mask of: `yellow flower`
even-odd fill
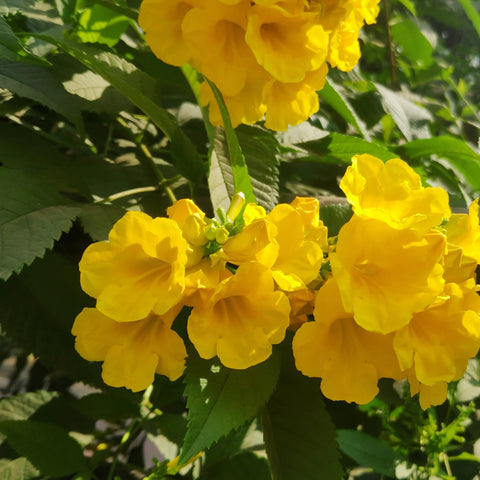
[[[473,258],[478,263],[480,263],[480,236],[479,213],[479,200],[478,198],[470,205],[468,215],[464,214],[453,214],[446,225],[447,236],[448,242],[450,242],[457,246],[461,247],[464,255]]]
[[[135,391],[143,390],[153,383],[155,372],[166,376],[173,381],[181,376],[184,370],[186,352],[183,340],[171,328],[172,323],[182,306],[178,306],[163,315],[149,314],[143,319],[131,322],[117,322],[106,316],[94,308],[84,308],[77,317],[72,329],[72,334],[76,336],[75,346],[79,354],[88,361],[103,361],[102,377],[106,384],[116,387],[125,387]]]
[[[329,255],[333,275],[338,284],[346,311],[353,312],[356,322],[367,330],[386,334],[394,331],[408,324],[414,312],[420,311],[434,301],[437,296],[443,289],[444,281],[442,277],[443,269],[440,264],[445,248],[445,237],[439,233],[433,232],[420,237],[415,230],[396,230],[380,220],[359,217],[355,216],[340,229],[335,252]]]
[[[91,296],[97,298],[97,307],[100,312],[117,321],[128,322],[143,319],[152,311],[160,315],[165,313],[181,300],[185,283],[185,267],[187,260],[187,245],[177,224],[172,220],[164,218],[153,218],[141,212],[129,212],[114,225],[109,235],[109,241],[99,242],[90,245],[84,253],[79,265],[81,274],[81,284],[84,291]]]
[[[244,369],[264,361],[271,355],[272,345],[282,342],[289,323],[290,306],[287,298],[281,291],[274,291],[274,283],[270,272],[267,268],[252,262],[240,266],[234,274],[220,283],[206,305],[202,307],[194,307],[188,321],[188,335],[202,358],[211,358],[217,355],[222,363],[229,368]]]
[[[436,302],[421,312],[415,313],[409,324],[395,333],[394,348],[401,366],[403,370],[412,369],[411,376],[415,376],[420,383],[429,386],[435,385],[439,382],[448,382],[460,379],[466,368],[468,359],[475,356],[480,346],[480,299],[475,290],[475,286],[469,291],[465,291],[457,284],[451,283],[446,285],[445,290]]]
[[[284,292],[289,300],[291,309],[290,316],[290,321],[289,330],[295,330],[303,324],[308,321],[307,315],[313,314],[314,305],[316,292],[307,288],[301,290],[297,290],[292,292]]]
[[[332,400],[341,400],[363,404],[372,400],[378,392],[377,381],[381,377],[400,378],[401,374],[393,348],[393,334],[385,335],[370,332],[363,329],[356,323],[351,314],[344,310],[337,285],[331,278],[322,286],[316,297],[314,313],[315,321],[305,323],[297,330],[293,342],[293,352],[297,368],[306,376],[322,378],[321,389],[324,395]]]
[[[397,229],[414,228],[422,233],[437,225],[441,224],[444,218],[448,218],[450,214],[448,194],[442,188],[423,188],[420,177],[406,163],[399,159],[393,159],[384,163],[378,158],[366,154],[353,157],[352,164],[347,170],[340,183],[340,187],[344,192],[348,200],[352,205],[356,215],[382,220],[392,227]]]
[[[419,392],[419,402],[422,409],[425,410],[431,406],[441,405],[446,400],[448,384],[447,382],[438,382],[432,385],[425,385],[418,381],[418,380],[413,373],[409,372],[408,379],[410,387],[410,393],[412,397]]]
[[[197,0],[143,0],[140,9],[139,20],[139,24],[146,33],[145,37],[148,44],[156,56],[165,62],[176,66],[180,66],[186,63],[190,60],[191,56],[190,52],[184,40],[181,27],[183,21],[186,14],[195,5],[202,2]]]
[[[301,82],[305,77],[306,72],[318,69],[325,62],[328,46],[328,36],[320,24],[314,24],[316,15],[307,12],[299,14],[292,14],[277,5],[269,7],[257,5],[251,8],[248,18],[248,23],[246,31],[246,40],[259,64],[278,81],[290,83]]]

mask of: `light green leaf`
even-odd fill
[[[221,114],[224,127],[217,127],[217,132],[223,128],[225,129],[225,138],[227,148],[222,148],[223,152],[228,152],[228,156],[231,166],[234,185],[234,193],[242,192],[245,196],[247,202],[256,202],[256,200],[244,155],[240,146],[238,139],[234,130],[226,107],[222,95],[216,86],[211,81],[207,80],[217,102]]]
[[[408,58],[412,65],[422,67],[429,67],[433,62],[432,53],[433,55],[433,48],[429,41],[423,34],[415,22],[409,19],[393,24],[391,28],[393,39],[400,48],[403,55]]]
[[[361,466],[370,468],[374,471],[390,477],[395,477],[395,468],[396,464],[404,461],[401,455],[386,443],[363,432],[352,430],[337,430],[337,439],[340,450],[346,455],[353,459]]]
[[[267,361],[244,370],[234,370],[224,367],[217,358],[207,361],[199,358],[197,354],[192,352],[188,357],[185,381],[186,385],[185,393],[187,397],[188,419],[188,428],[183,447],[180,455],[179,464],[182,464],[201,451],[206,449],[219,439],[253,418],[268,399],[275,387],[278,378],[280,366],[276,355],[272,355]]]
[[[335,430],[329,415],[325,409],[318,381],[303,376],[294,368],[291,347],[283,349],[286,358],[277,388],[264,409],[263,418],[263,426],[266,449],[274,480],[317,480],[321,479],[338,480],[343,479],[335,437]]]
[[[53,247],[53,242],[64,232],[68,230],[79,211],[78,207],[72,205],[70,201],[57,192],[55,188],[51,185],[17,171],[2,167],[0,171],[0,192],[2,192],[2,203],[0,207],[0,279],[7,279],[13,272],[18,272],[26,265],[30,264],[35,258],[43,255],[45,250]]]
[[[310,160],[328,163],[341,163],[349,165],[353,156],[367,153],[386,161],[397,156],[396,154],[388,150],[380,144],[372,143],[360,138],[336,133],[333,133],[320,139],[304,143],[299,145],[303,148],[318,155],[318,157],[311,157]]]
[[[406,159],[415,160],[424,158],[428,158],[433,155],[439,158],[447,159],[452,166],[462,175],[473,191],[480,192],[480,155],[477,153],[463,141],[454,137],[446,136],[440,136],[435,138],[415,140],[402,145],[397,148],[400,155]]]
[[[3,480],[30,480],[38,477],[41,473],[25,458],[21,457],[13,460],[0,460],[0,478]]]
[[[23,63],[0,60],[0,85],[18,96],[28,98],[41,104],[59,113],[74,124],[83,135],[83,122],[77,102],[75,97],[67,93],[60,82],[54,78],[52,74],[45,68],[35,65],[28,65]]]
[[[99,4],[95,4],[90,8],[84,10],[81,15],[79,21],[78,29],[76,33],[82,42],[96,43],[102,43],[112,47],[118,42],[121,36],[126,30],[131,21],[128,18],[115,12],[108,8]]]
[[[320,98],[333,108],[344,120],[355,128],[366,140],[370,140],[370,136],[363,121],[358,116],[346,97],[342,93],[341,87],[330,80],[327,80],[323,89],[318,92]]]
[[[50,392],[41,390],[36,392],[28,392],[28,393],[11,396],[0,401],[0,421],[11,420],[26,420],[35,413],[38,409],[58,396],[58,392]]]
[[[416,12],[415,5],[411,0],[399,0],[401,4],[405,6],[412,14],[412,15],[416,16]]]
[[[87,471],[88,467],[81,448],[79,444],[69,436],[67,431],[56,425],[48,423],[29,420],[21,421],[0,421],[0,432],[6,435],[9,443],[20,455],[25,457],[45,475],[52,477],[60,477],[83,471]]]
[[[480,14],[478,10],[478,2],[476,7],[472,0],[458,0],[458,2],[463,8],[467,16],[472,23],[479,37],[480,37]]]
[[[28,2],[25,0],[0,0],[0,15],[4,16],[16,13],[20,10],[27,10],[28,6]]]

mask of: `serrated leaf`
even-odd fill
[[[41,473],[25,458],[21,457],[10,461],[8,460],[0,460],[0,478],[3,480],[30,480],[38,477]]]
[[[26,265],[30,264],[35,258],[43,255],[46,249],[52,248],[54,240],[58,239],[62,232],[68,230],[79,211],[78,206],[68,205],[69,201],[57,192],[53,186],[19,172],[2,167],[0,171],[0,192],[2,192],[2,203],[0,207],[0,279],[8,279],[13,272],[18,272]]]
[[[218,463],[204,469],[202,474],[199,480],[243,480],[247,479],[258,480],[270,480],[271,478],[267,460],[265,458],[257,457],[253,452],[244,452]]]
[[[70,332],[75,316],[86,306],[93,306],[92,300],[80,290],[78,266],[55,252],[48,252],[42,260],[37,259],[18,276],[13,276],[0,287],[0,323],[3,331],[18,345],[26,351],[34,353],[44,365],[77,381],[81,380],[92,385],[103,386],[99,364],[86,362],[74,349],[74,338]]]
[[[108,235],[115,222],[121,218],[125,214],[125,210],[119,207],[113,205],[91,204],[82,207],[78,217],[85,232],[95,241],[108,240]]]
[[[402,456],[386,443],[361,431],[341,429],[337,431],[337,439],[340,450],[346,455],[353,459],[361,466],[370,468],[374,471],[390,477],[395,477],[395,466],[403,460]]]
[[[282,366],[282,372],[276,389],[265,408],[263,414],[263,427],[267,453],[274,480],[341,480],[343,476],[336,443],[334,426],[325,408],[318,381],[303,376],[294,368],[291,348],[284,348],[284,362]]]
[[[351,218],[353,211],[351,206],[348,202],[340,203],[331,203],[325,205],[319,197],[320,205],[320,217],[323,222],[328,228],[328,236],[331,237],[337,235],[343,225]]]
[[[58,392],[50,392],[41,390],[36,392],[30,392],[9,397],[0,401],[0,421],[11,420],[25,420],[32,416],[38,409],[58,396]]]
[[[219,131],[224,129],[225,133],[223,137],[226,145],[223,149],[224,154],[228,152],[228,158],[231,166],[234,188],[234,193],[242,192],[245,196],[247,202],[251,202],[255,203],[256,199],[254,193],[245,158],[234,129],[231,122],[229,114],[223,99],[222,95],[216,86],[208,80],[207,81],[214,95],[219,108],[224,126],[216,129],[217,136]]]
[[[189,138],[179,126],[173,116],[152,99],[156,92],[156,84],[151,77],[126,60],[112,53],[99,50],[92,47],[67,40],[60,41],[54,38],[43,35],[39,37],[56,45],[100,76],[147,115],[167,137],[171,143],[170,151],[173,161],[180,172],[188,179],[195,183],[200,182],[205,174],[201,157]]]
[[[346,97],[341,93],[341,87],[330,80],[327,80],[323,89],[318,92],[321,99],[333,108],[340,116],[357,130],[366,140],[370,140],[370,136],[367,130],[366,130],[364,122],[359,118],[352,106]]]
[[[268,211],[272,210],[278,202],[279,194],[279,179],[278,160],[276,155],[278,151],[278,142],[272,133],[259,127],[247,126],[242,125],[236,130],[241,148],[245,156],[246,162],[251,180],[254,195],[258,204],[262,206]]]
[[[45,68],[40,66],[2,60],[0,60],[0,83],[2,87],[21,97],[25,97],[37,102],[57,112],[72,122],[81,133],[83,133],[83,121],[75,97],[67,93],[60,82]]]
[[[439,137],[428,139],[419,139],[402,145],[397,148],[400,155],[411,160],[415,160],[424,158],[428,158],[432,155],[442,158],[447,159],[452,166],[462,175],[473,190],[478,192],[480,189],[480,155],[477,153],[463,141],[454,137],[446,136],[439,136]]]
[[[188,356],[185,381],[186,385],[185,393],[187,397],[188,419],[188,428],[178,464],[182,464],[201,451],[210,447],[213,443],[253,418],[268,399],[276,385],[280,368],[277,356],[273,354],[267,361],[244,370],[234,370],[223,367],[217,358],[207,361],[199,358],[197,354],[193,352]]]
[[[367,153],[386,161],[392,158],[397,158],[396,154],[390,151],[380,144],[372,143],[360,138],[336,133],[331,133],[329,135],[317,140],[304,143],[299,145],[306,150],[318,154],[318,158],[313,157],[309,160],[319,161],[329,163],[342,163],[350,165],[353,156]]]
[[[9,444],[16,450],[18,454],[25,457],[45,475],[55,478],[83,471],[88,471],[88,467],[81,448],[79,444],[69,436],[67,431],[56,425],[29,420],[17,421],[0,421],[0,432],[6,435]]]

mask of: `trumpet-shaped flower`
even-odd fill
[[[415,228],[422,233],[437,225],[450,216],[450,211],[448,203],[448,194],[442,188],[423,188],[420,177],[406,163],[399,159],[393,159],[384,163],[378,158],[366,154],[353,157],[352,164],[347,170],[340,183],[340,187],[353,207],[355,214],[361,216],[379,219],[396,229]]]
[[[222,363],[229,368],[244,369],[264,361],[271,355],[272,345],[282,342],[289,323],[290,304],[287,298],[281,291],[274,291],[274,284],[270,270],[259,264],[254,262],[240,265],[235,274],[220,282],[211,298],[203,307],[194,307],[188,320],[188,335],[202,358],[211,358],[217,355]]]
[[[440,263],[445,250],[445,237],[439,233],[433,232],[420,237],[415,230],[397,230],[379,220],[355,216],[340,229],[335,252],[329,256],[333,275],[339,286],[343,303],[346,311],[352,312],[357,323],[367,330],[386,334],[399,329],[408,324],[414,312],[418,312],[433,302],[444,286],[443,269]]]
[[[333,400],[341,400],[363,404],[371,401],[378,392],[377,383],[380,377],[401,378],[401,372],[393,348],[393,334],[384,335],[367,331],[360,327],[355,321],[351,313],[344,310],[336,282],[330,278],[317,293],[314,312],[315,321],[305,323],[297,330],[293,342],[293,351],[297,368],[306,376],[322,378],[321,389],[325,396]]]
[[[79,354],[87,360],[92,361],[103,361],[102,377],[106,384],[116,387],[124,386],[134,391],[139,391],[148,387],[154,380],[155,372],[166,376],[173,381],[180,377],[184,371],[186,352],[183,341],[176,332],[171,329],[172,322],[182,306],[178,306],[163,315],[149,314],[143,319],[132,322],[117,322],[106,316],[94,308],[84,308],[77,317],[72,329],[72,334],[76,336],[75,346]]]
[[[164,218],[153,218],[141,212],[129,212],[114,225],[109,235],[109,241],[94,243],[86,249],[79,264],[81,275],[81,284],[84,291],[91,296],[97,298],[97,309],[114,320],[124,322],[136,321],[145,318],[151,311],[160,315],[165,313],[181,300],[185,284],[185,267],[187,260],[187,244],[177,223],[172,220]]]

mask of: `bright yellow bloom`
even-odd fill
[[[254,262],[240,265],[235,274],[221,282],[208,302],[202,307],[194,307],[188,321],[188,335],[202,358],[211,358],[217,355],[222,363],[229,368],[244,369],[264,361],[271,355],[272,345],[282,342],[289,323],[290,306],[287,298],[281,291],[274,291],[274,284],[270,270]]]
[[[127,212],[114,226],[109,235],[109,241],[98,242],[89,246],[84,253],[80,262],[81,281],[82,289],[91,296],[97,298],[96,306],[100,312],[117,321],[128,322],[143,319],[151,312],[161,315],[169,310],[181,300],[185,283],[185,267],[187,260],[187,245],[177,224],[172,220],[164,218],[152,218],[143,212]]]
[[[344,310],[337,285],[331,278],[322,287],[317,294],[314,312],[315,321],[304,323],[296,332],[293,342],[293,351],[297,368],[306,376],[322,378],[321,389],[324,395],[332,400],[341,400],[363,404],[372,400],[378,392],[377,382],[381,377],[400,378],[401,374],[393,348],[393,334],[385,335],[370,332],[363,329],[356,323],[351,314]]]
[[[480,236],[479,213],[479,200],[478,198],[470,205],[468,215],[464,214],[453,214],[446,225],[447,236],[448,242],[450,242],[457,246],[461,247],[464,255],[473,258],[478,263],[480,263]]]
[[[379,220],[355,216],[340,229],[335,252],[329,256],[333,275],[338,284],[346,311],[353,312],[356,322],[367,330],[386,334],[394,331],[408,324],[414,312],[418,312],[433,302],[443,289],[444,281],[442,277],[443,269],[439,263],[445,250],[445,237],[439,233],[433,232],[420,237],[415,230],[397,230]]]
[[[285,293],[289,300],[291,309],[290,316],[290,321],[289,330],[297,330],[299,326],[308,321],[307,315],[313,314],[316,292],[307,288],[290,292],[285,292]]]
[[[450,214],[448,194],[442,188],[423,188],[420,177],[407,164],[399,159],[393,159],[384,163],[378,158],[367,154],[353,157],[352,161],[340,183],[340,187],[344,192],[348,200],[352,205],[356,215],[379,219],[396,229],[415,228],[422,233],[437,225],[441,224],[444,218],[448,218]]]
[[[445,290],[435,303],[424,310],[414,314],[412,319],[408,325],[395,333],[394,347],[400,364],[403,370],[411,369],[418,381],[424,385],[431,386],[439,382],[448,382],[460,379],[466,368],[468,359],[475,356],[480,346],[480,298],[477,294],[474,287],[468,291],[464,291],[457,284],[451,283],[446,285]]]
[[[410,388],[410,393],[412,397],[419,392],[419,401],[421,408],[425,410],[431,406],[441,405],[446,400],[447,396],[448,382],[438,382],[432,385],[425,385],[418,381],[418,380],[412,372],[409,372],[408,377]]]
[[[92,361],[103,361],[102,377],[106,384],[116,387],[125,387],[135,391],[143,390],[153,383],[155,372],[166,376],[173,381],[180,377],[184,371],[186,352],[183,340],[171,328],[172,323],[182,307],[178,306],[163,315],[150,314],[140,320],[129,322],[117,322],[106,316],[94,308],[84,308],[77,317],[72,329],[72,334],[76,336],[75,346],[79,354],[87,360]]]

